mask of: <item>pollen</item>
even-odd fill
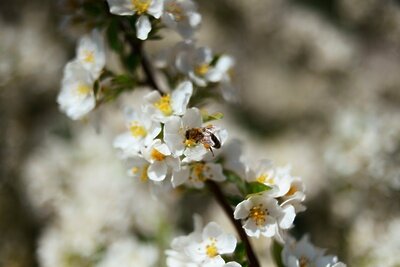
[[[155,104],[154,102],[154,106],[162,112],[165,116],[169,116],[173,113],[171,104],[171,100],[170,95],[164,95],[166,96],[162,96]]]
[[[90,94],[91,90],[92,90],[91,87],[87,86],[88,85],[82,84],[80,83],[77,87],[77,91],[78,95],[86,96],[86,95]]]
[[[131,173],[134,175],[138,173],[139,169],[138,167],[134,167],[132,168],[131,169]]]
[[[206,245],[206,254],[209,258],[213,258],[217,256],[218,254],[219,256],[218,250],[216,246],[216,240],[212,238],[210,239],[210,243]]]
[[[132,136],[137,137],[145,137],[147,134],[147,132],[145,128],[137,122],[135,121],[134,123],[133,121],[129,127],[130,133],[131,131]]]
[[[157,150],[158,149],[153,148],[151,152],[151,158],[157,161],[161,161],[165,159],[166,156]]]
[[[310,265],[308,264],[309,262],[308,258],[304,256],[302,256],[301,258],[300,256],[299,263],[299,267],[306,267]]]
[[[132,6],[133,8],[139,16],[140,15],[146,13],[150,6],[151,1],[149,0],[131,0]]]
[[[267,174],[262,174],[256,178],[256,181],[260,183],[273,184],[275,183],[274,178],[270,176]]]
[[[192,179],[195,179],[197,181],[203,182],[208,179],[207,178],[205,175],[205,170],[207,170],[205,164],[200,162],[201,163],[194,163],[192,167],[192,174]],[[193,178],[194,175],[195,178]]]
[[[266,215],[269,213],[264,209],[263,210],[262,204],[258,204],[260,205],[251,208],[250,211],[249,218],[251,218],[256,224],[258,226],[265,224],[266,219]]]
[[[94,52],[89,50],[85,50],[84,53],[84,58],[83,60],[88,63],[93,63],[94,61]]]
[[[210,65],[206,63],[202,63],[204,64],[201,64],[195,67],[195,70],[194,70],[196,74],[200,76],[204,76],[209,70]]]
[[[193,139],[186,139],[185,142],[185,146],[188,147],[193,147],[197,144],[196,143]]]

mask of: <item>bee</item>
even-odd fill
[[[189,142],[193,142],[196,144],[202,143],[205,148],[210,150],[214,157],[214,153],[212,149],[213,148],[218,149],[222,146],[220,141],[215,134],[216,128],[216,127],[212,125],[207,125],[209,126],[198,128],[194,128],[188,129],[185,133],[186,142],[191,143]]]

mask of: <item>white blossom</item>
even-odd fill
[[[282,237],[280,231],[282,229],[288,229],[291,227],[295,217],[295,211],[293,206],[280,207],[277,200],[267,195],[255,195],[257,196],[252,196],[238,204],[235,209],[234,214],[234,219],[240,219],[244,221],[243,227],[248,235],[257,238],[261,235],[268,237],[275,237],[277,240],[282,241]]]
[[[62,81],[61,90],[57,98],[57,101],[60,106],[60,109],[68,115],[71,119],[76,120],[83,118],[87,114],[92,110],[93,110],[96,104],[96,101],[94,93],[93,88],[94,81],[90,73],[84,68],[80,62],[75,60],[67,64],[64,69],[64,76]]]
[[[199,188],[203,188],[205,180],[211,180],[219,182],[226,180],[226,178],[223,174],[223,170],[221,165],[216,163],[208,162],[194,162],[187,165],[183,165],[180,170],[173,173],[172,180],[172,185],[175,187],[185,183],[191,187]]]
[[[171,154],[171,152],[166,144],[162,143],[160,139],[156,139],[147,147],[143,148],[142,153],[143,156],[150,164],[147,171],[148,178],[154,181],[160,181],[164,180],[170,170],[170,169],[177,170],[180,168],[180,159]]]
[[[305,266],[326,267],[345,267],[346,265],[341,262],[338,262],[337,256],[325,255],[325,250],[314,246],[309,242],[309,236],[304,236],[301,240],[297,242],[291,239],[286,242],[282,252],[282,261],[285,267],[301,267]]]
[[[101,72],[105,65],[105,47],[103,38],[100,32],[95,29],[90,35],[86,35],[81,38],[77,47],[76,56],[78,62],[80,62],[84,69],[85,69],[91,74],[93,79],[95,80],[99,77]]]
[[[195,3],[191,0],[164,0],[164,11],[162,16],[162,20],[166,26],[172,29],[177,31],[182,37],[186,39],[192,37],[195,31],[201,23],[201,15],[197,11],[197,7]]]
[[[135,27],[136,25],[137,38],[142,40],[146,40],[152,28],[149,16],[150,15],[157,19],[161,17],[163,10],[163,0],[107,0],[110,8],[110,12],[117,15],[126,16],[130,16],[136,14],[138,17]]]
[[[212,148],[209,140],[211,137],[209,133],[205,133],[206,129],[202,128],[202,118],[200,112],[197,108],[192,108],[187,110],[185,114],[181,117],[173,117],[165,123],[164,130],[164,140],[170,148],[173,153],[177,155],[185,155],[183,162],[198,161],[202,160],[206,154],[210,152]],[[213,134],[219,141],[222,147],[227,135],[226,131],[212,126],[213,130]],[[188,131],[194,131],[197,139],[190,136],[187,138]]]
[[[146,112],[148,112],[153,120],[164,122],[168,121],[172,116],[177,115],[181,115],[185,114],[186,110],[188,104],[193,91],[193,87],[192,83],[188,81],[185,81],[180,83],[172,93],[161,96],[158,91],[154,91],[150,93],[145,96],[145,101],[148,103],[145,107]]]
[[[158,135],[161,131],[161,124],[158,122],[149,119],[149,115],[140,110],[128,109],[126,112],[126,126],[129,130],[121,134],[115,138],[114,143],[114,147],[120,149],[122,158],[125,158],[137,155],[143,146],[149,145]]]

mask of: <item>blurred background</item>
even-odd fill
[[[233,81],[239,90],[241,103],[233,105],[213,105],[214,110],[224,111],[226,126],[231,136],[242,139],[248,159],[270,158],[280,165],[291,164],[293,174],[303,178],[307,187],[307,211],[298,215],[293,232],[297,238],[308,232],[314,244],[326,248],[350,266],[400,266],[400,62],[400,2],[386,0],[247,0],[197,1],[204,20],[198,38],[201,44],[208,45],[216,51],[229,53],[238,59]],[[96,115],[101,118],[100,132],[89,122],[74,123],[58,111],[56,100],[65,62],[74,57],[75,43],[80,33],[67,28],[71,13],[66,13],[65,3],[51,0],[0,0],[0,266],[107,266],[108,258],[131,257],[141,266],[161,266],[163,255],[161,248],[168,247],[172,237],[191,230],[191,214],[196,211],[204,216],[228,224],[221,211],[212,201],[189,209],[185,203],[204,203],[205,195],[173,195],[157,192],[159,199],[148,197],[152,194],[145,184],[127,178],[123,164],[116,158],[111,139],[123,128],[121,105],[135,103],[141,92],[101,109]],[[272,266],[265,241],[258,241],[259,254],[264,256],[264,266]],[[160,246],[150,245],[153,240]],[[98,265],[100,254],[103,260]]]

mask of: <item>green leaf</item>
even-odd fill
[[[245,195],[246,191],[246,185],[244,180],[238,175],[235,172],[227,170],[224,170],[224,174],[226,177],[228,182],[234,183],[237,187],[241,193]]]
[[[277,267],[284,267],[282,260],[281,254],[283,249],[283,246],[276,241],[274,240],[271,247],[271,252],[273,259],[276,264]]]
[[[257,182],[249,182],[251,183],[246,183],[246,191],[247,195],[246,198],[247,198],[253,195],[256,195],[269,190],[272,188],[264,184]]]
[[[121,74],[114,77],[112,81],[113,83],[113,85],[126,87],[130,87],[134,85],[135,83],[134,79],[129,75],[125,74]]]
[[[136,53],[132,53],[125,58],[124,59],[124,63],[128,70],[134,70],[140,63],[140,55]]]
[[[239,196],[226,196],[227,199],[230,204],[230,205],[235,206],[236,206],[241,202],[243,201],[243,198]]]
[[[109,45],[111,49],[120,54],[123,52],[123,43],[120,38],[119,31],[118,21],[114,19],[112,19],[107,29],[106,34]]]
[[[223,119],[222,118],[224,117],[223,113],[219,112],[213,113],[214,114],[209,114],[206,110],[202,110],[201,113],[204,124],[206,122],[217,120]]]

